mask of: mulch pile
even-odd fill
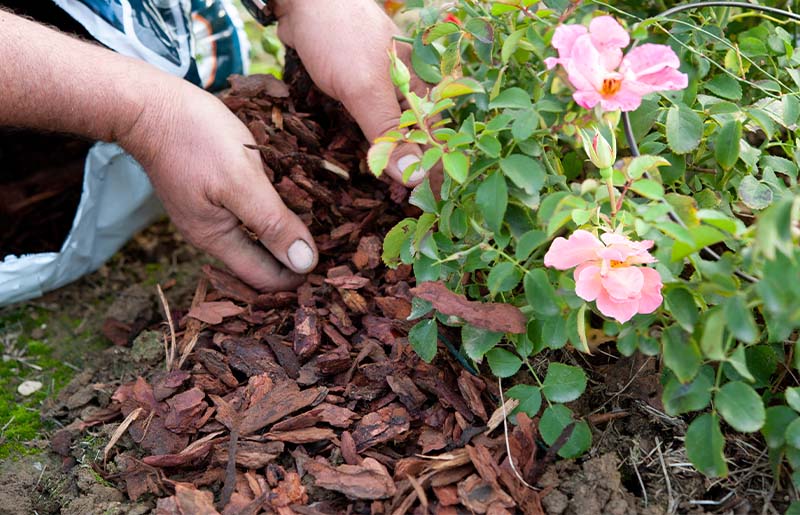
[[[508,462],[507,444],[520,475],[533,484],[554,452],[537,457],[535,423],[522,414],[505,439],[497,384],[471,373],[442,348],[434,364],[423,363],[406,342],[414,292],[448,313],[459,315],[491,328],[493,321],[513,330],[525,322],[514,309],[473,304],[430,282],[415,291],[410,266],[389,270],[380,261],[382,235],[414,208],[403,206],[407,190],[372,178],[365,168],[366,145],[359,129],[338,104],[317,91],[301,68],[289,66],[286,84],[268,76],[234,77],[222,100],[245,122],[255,136],[268,175],[289,206],[309,225],[321,252],[320,265],[298,291],[260,294],[224,271],[207,266],[188,308],[169,308],[171,330],[163,325],[167,367],[119,387],[103,407],[54,434],[52,448],[66,457],[78,432],[94,425],[122,421],[106,450],[108,466],[97,466],[96,471],[125,490],[132,501],[150,493],[158,497],[157,514],[473,513],[541,513],[540,494],[522,484]],[[107,335],[122,346],[130,342],[132,327],[112,320],[106,326]]]

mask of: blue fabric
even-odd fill
[[[229,0],[52,0],[85,27],[95,39],[117,52],[142,59],[174,75],[182,76],[194,83],[211,90],[223,88],[229,75],[246,73],[248,47],[238,15]]]

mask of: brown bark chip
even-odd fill
[[[409,430],[410,426],[410,419],[408,411],[402,406],[398,404],[392,404],[373,413],[368,413],[356,426],[353,432],[353,438],[359,451],[362,451],[379,443],[391,440],[403,434]]]
[[[383,499],[393,496],[397,490],[393,480],[384,466],[372,458],[365,458],[360,465],[342,465],[334,468],[326,462],[321,460],[315,461],[310,461],[305,464],[306,469],[314,478],[314,485],[318,487],[339,492],[350,498],[371,500],[376,499]]]
[[[494,303],[485,303],[467,300],[465,296],[450,291],[443,282],[424,282],[411,290],[415,296],[432,303],[435,309],[444,314],[461,318],[471,325],[491,331],[508,333],[521,334],[526,331],[527,319],[519,309],[508,304]]]

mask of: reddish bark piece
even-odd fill
[[[255,305],[262,308],[272,309],[290,307],[297,301],[298,297],[297,292],[274,292],[272,293],[268,293],[260,294],[255,301]]]
[[[125,484],[126,491],[130,500],[135,501],[141,496],[148,493],[155,494],[162,494],[160,483],[156,469],[123,454],[121,454],[116,459],[120,465],[121,471],[120,475]]]
[[[383,314],[388,318],[395,320],[407,320],[411,313],[411,303],[404,299],[397,297],[376,297],[375,302]]]
[[[245,441],[238,441],[235,457],[235,461],[238,466],[248,469],[261,469],[278,458],[284,449],[284,444],[279,441],[263,442]],[[214,445],[214,462],[224,465],[229,461],[229,452],[227,443]]]
[[[369,235],[361,238],[357,249],[352,258],[352,261],[359,270],[369,269],[369,270],[377,268],[381,264],[382,240],[377,236],[373,235]]]
[[[463,481],[458,484],[457,489],[460,501],[468,509],[475,513],[483,514],[487,513],[491,505],[499,505],[492,509],[505,508],[511,508],[515,506],[514,500],[504,491],[486,482],[477,475],[473,474]]]
[[[242,435],[247,435],[259,430],[279,420],[283,417],[310,405],[327,393],[327,389],[319,388],[313,388],[300,391],[296,383],[287,381],[276,385],[261,399],[253,404],[246,410],[240,427]]]
[[[333,229],[330,234],[332,240],[335,240],[343,238],[349,235],[358,229],[358,224],[353,222],[347,222]]]
[[[213,287],[226,297],[231,299],[249,304],[255,303],[259,296],[256,291],[234,276],[227,272],[210,265],[203,265],[202,271]]]
[[[273,382],[281,382],[287,379],[286,372],[277,362],[271,350],[266,346],[256,341],[249,339],[231,338],[223,342],[222,346],[228,358],[229,366],[233,369],[241,372],[250,378],[266,374]]]
[[[343,431],[340,437],[340,450],[345,463],[351,465],[359,465],[363,459],[357,454],[356,445],[351,433],[348,431]]]
[[[386,345],[393,345],[397,338],[393,331],[392,321],[386,318],[369,315],[362,318],[362,323],[367,330],[369,336],[376,339]]]
[[[471,423],[474,419],[474,413],[471,411],[462,397],[456,393],[457,388],[453,385],[447,384],[438,377],[429,375],[414,374],[414,379],[417,385],[437,396],[441,404],[445,407],[453,407],[465,419]]]
[[[104,322],[101,331],[104,336],[115,345],[120,346],[126,346],[130,344],[131,325],[118,320],[112,317],[108,317]]]
[[[368,500],[385,499],[394,495],[397,490],[393,480],[384,466],[372,458],[365,458],[360,465],[341,465],[335,468],[323,461],[308,461],[305,465],[306,470],[315,478],[314,484],[318,487],[339,492],[350,498]]]
[[[304,485],[302,484],[300,475],[295,472],[290,472],[285,474],[284,479],[280,481],[270,494],[269,499],[269,504],[280,512],[280,508],[288,507],[295,504],[303,505],[308,503],[309,499]],[[287,514],[294,513],[290,510],[282,512]]]
[[[69,429],[61,429],[53,435],[50,441],[51,450],[58,454],[65,457],[70,455],[71,447],[73,439],[76,433]]]
[[[199,426],[198,424],[209,405],[204,400],[206,393],[196,387],[184,392],[176,395],[166,401],[169,407],[165,421],[165,427],[173,432],[182,433],[195,432]]]
[[[206,457],[214,446],[214,441],[207,441],[201,445],[195,446],[188,452],[184,452],[173,454],[166,454],[147,456],[142,459],[145,464],[156,467],[178,467],[194,465],[197,461]]]
[[[432,303],[436,310],[446,315],[456,316],[473,326],[492,331],[519,334],[526,332],[527,320],[524,314],[517,308],[508,304],[496,303],[484,303],[477,301],[470,301],[464,296],[450,291],[443,282],[425,282],[410,290],[415,296]]]
[[[422,453],[426,454],[432,451],[443,449],[448,445],[448,439],[441,432],[429,427],[425,427],[421,433],[418,442],[422,449]]]
[[[266,439],[297,444],[304,444],[321,441],[330,441],[336,437],[336,433],[332,430],[328,428],[310,427],[288,431],[272,431],[263,435]]]
[[[231,93],[243,97],[256,97],[262,95],[277,98],[284,98],[289,97],[289,87],[282,81],[269,74],[256,74],[244,76],[235,74],[228,77],[228,81],[231,86]]]
[[[443,506],[453,506],[459,503],[457,488],[452,485],[446,486],[433,488],[434,493],[439,501]]]
[[[238,385],[238,381],[232,373],[227,363],[227,358],[223,354],[211,349],[204,348],[197,351],[196,354],[197,359],[211,374],[220,379],[223,383],[229,387],[234,388]]]
[[[340,347],[317,357],[317,368],[321,374],[330,375],[340,373],[348,370],[351,365],[352,361],[347,348]]]
[[[261,339],[266,342],[275,355],[279,363],[284,369],[289,378],[295,379],[299,376],[300,362],[290,346],[286,345],[277,337],[267,335]]]
[[[191,309],[186,316],[214,325],[222,323],[224,318],[238,315],[244,312],[245,309],[229,301],[218,301],[214,302],[204,302]]]
[[[199,490],[190,484],[182,483],[176,483],[175,488],[175,496],[180,512],[186,515],[219,515],[219,513],[214,507],[213,503],[214,497],[212,492]]]
[[[293,348],[295,353],[300,357],[306,357],[314,353],[318,348],[321,342],[321,334],[318,325],[318,316],[315,309],[307,308],[300,308],[295,312],[294,323],[294,339]]]
[[[311,211],[313,204],[313,199],[306,191],[299,187],[289,178],[285,176],[274,186],[288,207],[297,212],[306,212]]]
[[[325,283],[341,289],[356,290],[364,287],[370,284],[370,279],[356,275],[351,275],[347,276],[335,277],[325,279]]]
[[[407,375],[403,374],[388,375],[386,380],[391,390],[397,394],[401,402],[410,410],[414,411],[419,409],[426,401],[427,397],[414,383]]]
[[[410,427],[410,417],[408,411],[402,406],[398,404],[392,404],[375,412],[369,413],[362,418],[353,431],[353,436],[358,450],[362,451],[379,443],[391,440],[408,431]]]
[[[351,290],[339,289],[339,292],[345,305],[352,311],[358,314],[368,314],[368,304],[366,300],[362,295],[355,291]]]
[[[485,407],[481,398],[481,391],[480,386],[485,386],[480,379],[473,376],[463,369],[457,381],[460,392],[472,411],[482,420],[487,421],[488,417]]]
[[[327,403],[321,403],[321,404],[304,413],[277,423],[272,428],[273,431],[289,431],[313,426],[319,422],[324,422],[336,427],[345,428],[350,426],[352,420],[358,416],[356,413],[346,408]]]

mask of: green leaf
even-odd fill
[[[508,262],[501,262],[491,268],[487,280],[487,284],[491,295],[493,296],[499,293],[513,290],[517,285],[522,277],[522,273],[514,263]]]
[[[483,358],[486,353],[497,345],[503,337],[503,333],[489,331],[466,324],[462,328],[461,335],[464,348],[468,356],[472,359],[477,361]]]
[[[561,310],[556,293],[545,271],[541,269],[532,269],[525,274],[524,281],[525,296],[531,308],[537,317],[546,318],[554,317],[560,314]]]
[[[469,159],[466,154],[456,151],[446,152],[442,157],[442,160],[444,168],[448,175],[459,184],[463,183],[467,178],[469,170]]]
[[[800,117],[800,101],[794,94],[783,94],[782,99],[783,121],[785,126],[791,126],[797,123],[797,122]]]
[[[766,419],[761,431],[769,448],[776,449],[784,445],[787,427],[798,419],[798,414],[793,410],[786,406],[773,406],[766,409]]]
[[[500,156],[502,149],[500,141],[494,136],[490,134],[483,134],[476,142],[476,146],[483,152],[490,157],[496,158]]]
[[[521,404],[514,410],[523,412],[531,417],[535,417],[538,413],[541,407],[542,401],[541,392],[539,388],[535,386],[523,384],[519,384],[509,389],[506,393],[508,397],[519,400]]]
[[[676,241],[673,246],[671,258],[674,262],[698,251],[705,247],[715,244],[726,239],[726,235],[713,227],[706,225],[700,225],[698,226],[690,227],[686,230],[691,238],[691,244],[684,241]]]
[[[728,470],[724,455],[724,447],[725,441],[719,426],[719,420],[715,415],[706,413],[693,420],[686,433],[685,442],[688,457],[697,470],[709,477],[722,477],[727,476]]]
[[[695,149],[699,145],[703,132],[703,125],[702,121],[697,113],[685,105],[681,104],[675,104],[669,111],[667,116],[666,127],[667,140],[672,151],[678,154],[685,154]]]
[[[493,374],[498,377],[504,378],[512,376],[520,369],[522,362],[520,358],[507,350],[499,348],[493,348],[485,354],[490,368]]]
[[[492,44],[494,37],[494,30],[491,24],[486,20],[478,18],[471,18],[465,23],[464,28],[479,41],[486,44]]]
[[[532,135],[539,121],[539,115],[534,109],[526,109],[525,110],[517,112],[513,124],[512,122],[511,132],[514,139],[518,142],[526,140]]]
[[[785,435],[786,443],[791,446],[795,448],[800,448],[800,419],[797,419],[792,422],[786,427]]]
[[[681,328],[673,325],[665,330],[662,335],[663,355],[664,362],[668,368],[672,370],[681,382],[686,383],[692,380],[696,375],[702,363],[702,358],[700,350],[697,346]]]
[[[544,231],[536,230],[531,230],[522,235],[518,240],[515,252],[515,258],[521,262],[526,260],[530,256],[532,252],[546,242],[547,242],[547,237]]]
[[[705,84],[706,88],[717,96],[730,100],[737,101],[742,98],[742,87],[738,80],[726,74],[717,74],[710,81]]]
[[[662,399],[666,413],[671,416],[675,416],[692,411],[698,411],[704,409],[709,403],[711,399],[711,391],[713,387],[713,371],[709,367],[705,367],[703,372],[699,373],[692,382],[684,384],[671,374],[663,390]],[[702,373],[707,369],[711,373]]]
[[[418,207],[427,213],[434,213],[438,212],[437,203],[433,193],[428,178],[414,188],[409,198],[409,203]]]
[[[518,47],[520,39],[524,36],[527,28],[523,28],[511,33],[506,39],[503,44],[501,52],[501,59],[504,64],[508,63],[509,60]]]
[[[415,352],[426,362],[431,363],[435,356],[437,351],[438,333],[436,319],[429,319],[418,322],[408,333],[408,340]]]
[[[549,363],[547,374],[543,383],[542,390],[545,396],[552,402],[569,402],[578,398],[584,391],[586,387],[587,381],[586,375],[582,369],[577,367],[556,362]]]
[[[508,190],[504,176],[501,173],[493,172],[481,183],[476,192],[476,202],[489,228],[496,233],[500,232],[508,203]]]
[[[690,332],[694,330],[694,326],[698,319],[699,313],[694,297],[686,288],[679,287],[669,289],[666,293],[665,298],[668,310],[674,318],[685,330]]]
[[[527,156],[520,154],[513,154],[500,160],[500,167],[506,177],[510,179],[514,185],[522,189],[529,194],[533,194],[539,192],[544,184],[546,172],[542,164]]]
[[[669,166],[670,162],[660,156],[642,155],[632,159],[628,165],[627,169],[627,173],[630,178],[635,180],[641,178],[645,173],[656,169],[660,166]]]
[[[574,421],[572,417],[572,412],[565,406],[557,404],[546,408],[540,420],[539,429],[541,435],[546,444],[551,445],[557,440],[567,426]],[[558,455],[564,458],[573,458],[579,456],[589,449],[591,442],[591,432],[585,421],[575,422],[575,426],[570,437],[564,445],[559,449]]]
[[[442,23],[439,23],[432,26],[425,30],[422,37],[422,41],[427,45],[440,38],[460,31],[460,27],[456,24],[452,22],[446,22]]]
[[[774,195],[772,189],[766,184],[760,181],[751,175],[747,175],[739,182],[738,192],[740,199],[750,208],[756,210],[762,210],[769,206],[772,202]]]
[[[640,179],[633,182],[630,187],[631,190],[647,198],[655,200],[661,200],[664,196],[664,190],[662,185],[658,182],[652,179]]]
[[[751,382],[755,382],[755,379],[749,370],[747,364],[746,351],[744,346],[739,346],[728,358],[728,362],[739,375]]]
[[[717,161],[723,169],[728,170],[732,168],[738,159],[740,150],[739,142],[742,136],[742,126],[739,121],[731,120],[724,124],[719,130],[714,141],[715,153],[715,157]]]
[[[757,327],[751,310],[747,307],[745,297],[741,294],[737,294],[727,299],[724,303],[724,311],[728,328],[735,338],[743,342],[752,344],[757,342],[759,338],[759,331]]]
[[[719,361],[725,359],[724,341],[726,320],[724,310],[717,308],[712,308],[705,314],[704,319],[703,332],[700,341],[700,347],[704,356],[708,359]]]
[[[462,77],[457,79],[451,80],[437,86],[434,90],[436,93],[433,98],[445,99],[476,93],[484,93],[484,88],[480,83],[474,79],[465,77]]]
[[[785,392],[785,397],[788,405],[793,409],[798,412],[800,412],[800,387],[788,387]]]
[[[388,165],[390,157],[398,142],[390,141],[381,141],[372,145],[368,151],[367,160],[370,171],[377,177],[381,175]]]
[[[531,95],[526,91],[517,87],[513,87],[504,90],[495,98],[489,103],[489,109],[513,108],[516,109],[527,109],[531,107]]]
[[[407,218],[400,222],[388,232],[384,240],[383,245],[382,260],[388,266],[397,266],[398,260],[403,244],[410,239],[415,231],[417,225],[417,221],[411,218]]]
[[[732,381],[722,386],[715,396],[715,407],[730,426],[741,432],[756,432],[764,425],[766,416],[764,406],[760,397],[752,387],[740,381]]]

